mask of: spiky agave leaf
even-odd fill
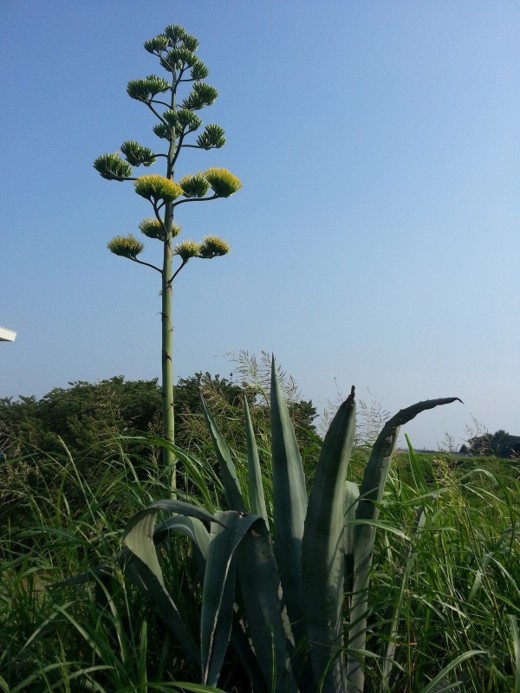
[[[271,416],[274,534],[274,551],[278,565],[289,617],[293,625],[295,641],[303,641],[305,634],[303,604],[303,589],[301,559],[301,547],[308,501],[303,466],[293,425],[291,421],[287,404],[283,395],[275,363],[273,357],[271,371]]]
[[[131,234],[127,236],[115,236],[107,245],[108,249],[114,254],[131,259],[135,259],[144,249],[144,244],[139,241]]]
[[[347,659],[347,675],[349,691],[364,690],[364,667],[363,657],[359,654],[365,650],[367,634],[368,604],[368,590],[374,550],[376,529],[373,523],[379,518],[379,504],[383,496],[392,456],[399,432],[399,427],[409,422],[421,412],[459,400],[456,396],[422,401],[400,411],[385,423],[374,444],[360,486],[359,498],[356,508],[356,526],[354,532],[354,577],[352,601],[350,613],[349,646],[352,650]]]
[[[133,171],[130,165],[120,157],[118,153],[113,154],[106,154],[96,158],[93,164],[94,167],[102,177],[108,180],[113,180],[122,181],[130,179],[132,177]]]
[[[171,180],[160,175],[153,174],[140,177],[135,183],[135,189],[138,194],[154,203],[159,201],[172,202],[183,194],[183,190],[178,184]]]
[[[222,168],[210,168],[203,174],[217,197],[229,197],[241,188],[242,184],[239,179],[226,169]]]
[[[325,436],[316,470],[316,474],[309,500],[302,546],[302,558],[304,601],[313,670],[317,682],[326,670],[323,692],[338,693],[344,690],[345,681],[343,653],[343,595],[345,562],[344,553],[345,513],[345,482],[348,464],[353,447],[355,430],[355,409],[354,386],[351,394],[338,410]]]

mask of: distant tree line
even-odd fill
[[[504,430],[499,430],[494,433],[486,433],[482,435],[475,436],[468,440],[466,444],[461,446],[460,453],[474,456],[491,455],[502,458],[510,458],[520,456],[520,436],[511,435]]]
[[[68,388],[55,388],[39,399],[34,396],[0,399],[0,451],[9,456],[32,455],[39,453],[53,454],[62,451],[64,444],[73,456],[91,455],[93,450],[102,444],[106,446],[122,437],[145,436],[155,438],[162,435],[161,408],[162,404],[161,389],[157,379],[128,381],[121,375],[95,383],[81,381],[71,382]],[[212,450],[200,403],[200,392],[202,392],[228,440],[238,450],[246,448],[242,420],[243,396],[247,397],[260,441],[269,428],[269,409],[264,399],[253,386],[242,387],[230,379],[205,372],[179,380],[175,388],[176,444],[188,451]],[[289,403],[302,452],[313,447],[318,438],[314,422],[317,412],[311,401],[300,399]]]

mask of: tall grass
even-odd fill
[[[160,442],[121,438],[76,460],[64,449],[61,454],[3,461],[0,472],[0,691],[114,691],[189,690],[181,681],[195,681],[194,671],[150,605],[123,577],[119,558],[123,528],[131,514],[168,494],[169,479],[160,475],[145,447]],[[462,464],[446,456],[419,456],[412,450],[396,459],[381,506],[371,583],[366,691],[443,691],[455,686],[464,691],[520,691],[520,468],[492,459],[467,461]],[[197,639],[201,589],[188,541],[176,537],[163,546],[164,573],[193,635]],[[178,496],[213,511],[220,507],[222,490],[211,462],[184,455],[184,475]],[[228,691],[249,690],[236,662],[228,661],[221,686]],[[70,577],[83,574],[99,565],[94,581],[55,586]],[[246,475],[246,462],[237,460],[238,475]],[[266,480],[267,512],[270,516],[270,484]]]
[[[410,449],[409,456],[392,472],[382,511],[383,523],[372,585],[372,638],[367,647],[379,655],[374,663],[372,684],[375,690],[402,691],[445,690],[457,680],[464,691],[516,691],[517,666],[514,624],[520,613],[520,483],[499,461],[492,460],[492,470],[479,466],[476,459],[467,471],[454,466],[454,461],[442,456],[419,457]],[[451,665],[464,653],[473,653],[450,670]]]
[[[132,453],[131,448],[163,445],[162,441],[137,439],[111,440],[102,455],[100,449],[91,450],[77,463],[65,447],[61,455],[46,456],[36,453],[29,458],[5,460],[0,468],[2,507],[0,514],[0,691],[123,691],[172,690],[170,683],[190,673],[153,610],[124,580],[118,560],[126,518],[168,492],[170,479],[159,474],[150,457]],[[185,460],[185,494],[209,505],[218,503],[219,484],[211,469],[192,456]],[[169,577],[179,590],[192,596],[191,572],[187,569]],[[99,565],[93,584],[59,585],[73,576],[84,574]],[[179,541],[176,546],[181,553],[187,548]]]

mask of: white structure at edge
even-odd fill
[[[16,338],[17,333],[14,331],[0,326],[0,341],[3,341],[14,342]]]

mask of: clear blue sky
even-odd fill
[[[150,131],[155,122],[145,107],[126,97],[126,82],[161,70],[141,45],[171,23],[180,24],[200,39],[199,55],[211,69],[208,81],[220,91],[216,104],[200,113],[205,120],[225,127],[228,145],[211,153],[191,151],[179,163],[179,175],[222,165],[242,178],[244,189],[228,200],[180,207],[184,239],[216,233],[231,242],[232,254],[212,262],[192,261],[178,279],[175,298],[175,361],[177,376],[188,376],[199,370],[227,375],[233,368],[223,355],[231,350],[272,351],[320,409],[339,387],[345,391],[355,382],[360,398],[369,399],[368,390],[391,412],[423,398],[457,395],[466,403],[425,414],[406,428],[417,446],[436,447],[447,430],[460,442],[473,415],[492,431],[500,427],[519,435],[520,277],[520,4],[515,0],[418,0],[226,1],[118,0],[0,0],[0,60],[2,67],[2,108],[0,112],[0,222],[1,246],[0,325],[19,331],[15,344],[0,344],[0,396],[37,395],[79,379],[93,381],[123,373],[128,379],[150,379],[160,373],[159,275],[107,252],[106,243],[114,235],[132,233],[151,209],[127,184],[105,182],[91,167],[95,156],[116,150],[128,138],[157,148],[161,143]],[[149,260],[157,257],[158,243],[146,241]]]

